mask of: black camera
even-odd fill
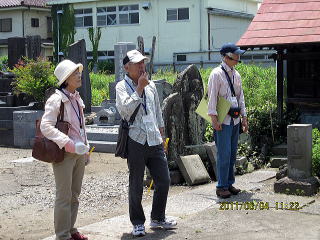
[[[228,113],[232,118],[238,118],[240,115],[241,108],[239,107],[231,107]]]

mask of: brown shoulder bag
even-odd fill
[[[43,135],[40,128],[41,120],[42,119],[38,119],[37,121],[36,119],[36,134],[34,142],[32,151],[32,155],[35,159],[46,162],[51,163],[55,163],[62,162],[64,158],[65,149],[64,148],[60,149],[58,145],[54,142],[48,139],[44,136]],[[60,131],[67,135],[70,127],[70,123],[65,121],[63,121],[64,117],[64,104],[65,103],[61,102],[60,110],[59,114],[57,118],[57,122],[55,127]]]

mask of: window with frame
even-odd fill
[[[74,10],[75,16],[75,27],[91,27],[93,26],[93,22],[92,9],[90,8],[86,8],[88,9],[76,9]]]
[[[185,20],[189,20],[189,8],[176,8],[174,9],[167,9],[167,21],[176,21]]]
[[[39,27],[39,18],[31,18],[31,27]]]
[[[136,5],[122,5],[118,7],[119,13],[119,24],[138,24],[139,22],[139,6],[138,4]]]
[[[101,7],[97,8],[97,25],[100,26],[116,25],[123,24],[139,24],[139,6],[140,5],[137,4],[133,5],[123,5],[119,6]]]
[[[177,55],[177,61],[181,62],[182,61],[187,61],[187,56],[183,54],[179,54],[181,55]]]
[[[6,19],[0,19],[0,32],[12,32],[12,18],[8,18]]]
[[[115,25],[117,24],[117,10],[116,6],[112,6],[110,7],[103,7],[97,8],[97,24],[98,26]]]

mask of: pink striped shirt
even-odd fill
[[[83,110],[84,106],[83,102],[78,92],[74,94],[70,95],[71,103],[68,97],[59,90],[56,91],[47,101],[45,105],[45,112],[42,118],[40,128],[43,135],[49,139],[53,141],[62,149],[71,139],[75,143],[79,141],[83,142],[88,145],[87,136],[85,131]],[[71,124],[68,135],[66,135],[60,131],[55,127],[60,108],[61,100],[64,104],[64,120]],[[81,115],[81,120],[83,125],[84,131],[84,136],[80,136],[80,123],[76,113],[73,108],[71,102],[78,112],[78,108],[77,101],[79,104]],[[67,90],[65,94],[68,94]]]
[[[221,65],[222,65],[227,72],[233,82],[233,85],[238,103],[241,108],[241,115],[246,117],[246,112],[245,103],[240,74],[233,68],[232,69],[224,62],[222,62],[220,66],[213,69],[209,77],[208,86],[208,95],[209,99],[208,108],[208,115],[217,115],[216,107],[217,105],[218,96],[222,97],[231,102],[232,95],[231,91],[225,72],[221,69]],[[230,125],[231,118],[228,114],[224,119],[223,124]],[[235,125],[239,123],[240,118],[235,118],[237,119],[233,119]]]
[[[74,143],[78,142],[82,142],[85,143],[85,137],[80,135],[80,125],[79,116],[81,120],[82,129],[85,127],[82,118],[83,113],[82,108],[80,104],[80,97],[79,92],[75,91],[73,94],[69,92],[65,89],[63,89],[64,93],[67,95],[69,100],[70,100],[71,106],[70,118],[71,124],[68,135],[70,139],[72,139]]]

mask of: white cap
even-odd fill
[[[142,55],[138,50],[130,50],[132,51],[128,51],[125,58],[123,60],[123,65],[127,64],[128,62],[137,63],[142,61],[143,60],[148,60],[148,58],[147,57]]]
[[[79,69],[79,73],[83,71],[83,66],[81,63],[77,64],[69,60],[63,60],[63,61],[59,63],[55,69],[54,74],[57,77],[58,81],[58,86],[60,86],[73,72],[77,69]]]

